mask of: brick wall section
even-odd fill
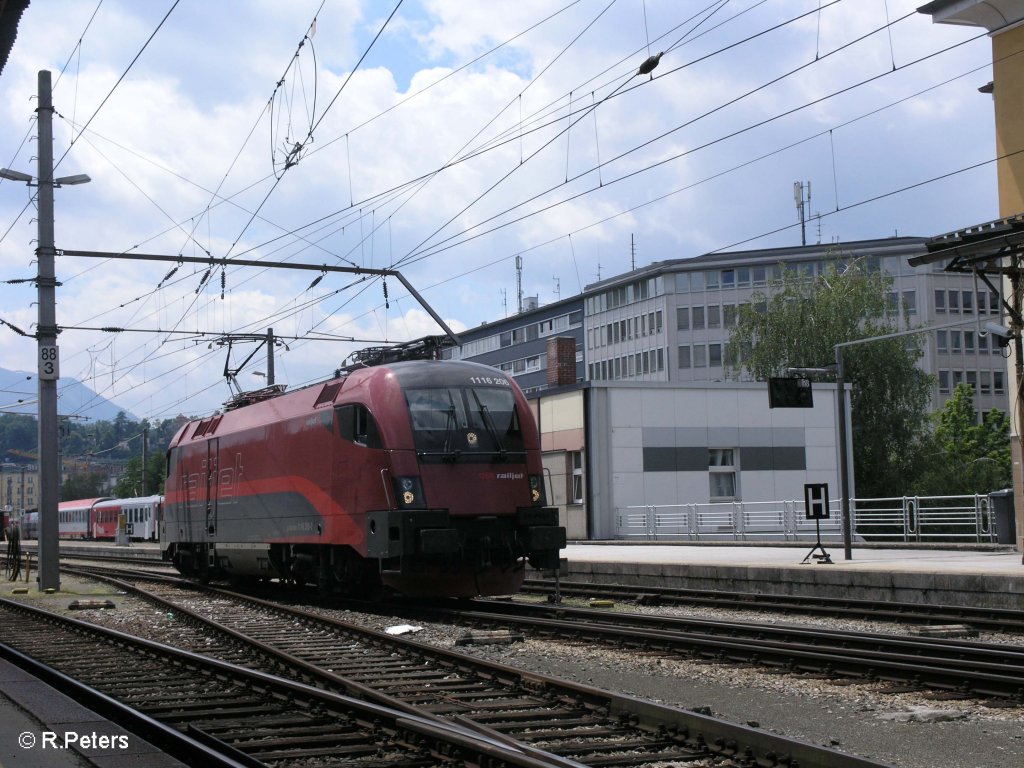
[[[547,384],[553,387],[571,385],[576,382],[576,340],[572,337],[553,337],[547,341]]]

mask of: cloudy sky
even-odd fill
[[[456,331],[516,312],[516,255],[522,256],[522,293],[546,303],[577,294],[590,283],[654,261],[801,243],[793,182],[811,182],[807,242],[833,243],[898,235],[931,236],[997,218],[992,99],[977,90],[991,80],[991,42],[979,29],[938,25],[915,11],[921,0],[408,0],[228,0],[33,0],[0,83],[0,165],[36,174],[35,99],[39,69],[53,72],[55,175],[89,174],[92,183],[56,190],[56,246],[65,249],[398,270]],[[277,354],[277,381],[294,387],[326,377],[353,348],[440,331],[399,283],[342,273],[317,272],[232,266],[207,274],[204,265],[148,262],[61,257],[57,261],[61,369],[137,415],[158,419],[211,412],[229,397],[220,334],[276,332],[289,344]],[[36,228],[33,187],[0,180],[0,282],[31,277]],[[33,284],[0,284],[0,319],[32,333],[37,311]],[[1,326],[0,368],[34,371],[36,342]],[[262,351],[238,375],[243,389],[261,386]],[[645,58],[662,52],[654,77],[636,74]],[[231,365],[241,363],[254,347],[238,344]]]

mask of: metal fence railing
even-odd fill
[[[616,537],[622,539],[713,541],[814,541],[817,535],[815,521],[805,518],[804,501],[787,501],[628,506],[616,510]],[[928,541],[993,543],[997,541],[996,522],[989,497],[985,495],[940,497],[899,497],[876,499],[851,499],[851,518],[853,538],[863,541],[922,542]],[[819,521],[822,540],[842,540],[841,504],[837,498],[829,501],[830,517]]]

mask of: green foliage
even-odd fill
[[[135,456],[128,460],[125,466],[125,470],[115,485],[113,495],[119,498],[125,498],[138,497],[143,495],[142,461],[141,456]],[[166,463],[163,453],[158,452],[150,455],[147,462],[147,471],[145,489],[145,495],[163,494],[166,471]]]
[[[105,487],[106,479],[104,475],[97,473],[75,474],[66,478],[61,485],[61,501],[65,501],[94,498],[109,495]]]
[[[0,459],[16,462],[22,462],[26,460],[25,453],[35,454],[38,438],[38,431],[36,418],[29,416],[5,414],[0,417]]]
[[[149,494],[162,494],[166,470],[165,463],[166,449],[176,433],[189,418],[182,416],[153,423],[146,420],[137,423],[121,412],[114,421],[84,422],[68,418],[61,419],[60,450],[65,469],[72,472],[63,480],[61,496],[64,501],[113,494],[105,488],[106,475],[82,470],[88,465],[107,463],[117,465],[127,462],[126,470],[115,490],[119,497],[139,496],[142,491],[141,473],[142,437],[145,429],[149,429],[149,448],[147,490]],[[35,463],[37,459],[38,426],[34,416],[0,414],[0,459],[20,463]]]
[[[1010,487],[1012,483],[1012,466],[1009,421],[1005,413],[994,408],[979,425],[974,404],[974,390],[969,384],[960,384],[937,417],[934,431],[926,443],[928,467],[915,487],[915,492],[920,495],[959,495],[984,494]]]
[[[739,323],[731,330],[729,346],[735,372],[744,372],[758,380],[784,375],[789,367],[822,368],[835,364],[835,344],[889,334],[898,330],[886,315],[890,281],[884,274],[868,271],[855,262],[841,272],[831,265],[825,274],[811,278],[787,270],[768,295],[758,292],[739,310]],[[920,441],[927,433],[927,410],[932,380],[916,366],[922,350],[919,336],[905,336],[844,348],[844,376],[851,389],[853,456],[857,495],[862,497],[903,495],[908,481],[920,472]],[[832,374],[818,379],[834,380]]]

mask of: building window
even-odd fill
[[[940,330],[936,332],[937,344],[937,353],[948,353],[948,331],[944,330]]]
[[[696,307],[692,307],[692,329],[705,329],[705,319],[704,315],[705,309],[703,306]]]
[[[717,328],[721,327],[721,308],[717,305],[712,305],[707,307],[707,328]]]
[[[689,307],[681,307],[677,309],[677,330],[688,330],[690,326],[690,322]],[[646,334],[646,328],[645,330],[645,336]]]
[[[950,370],[938,370],[939,392],[943,394],[947,394],[951,392],[950,385]]]
[[[980,390],[981,394],[991,394],[992,389],[991,380],[991,371],[986,370],[982,370],[979,372],[980,382]]]
[[[711,448],[709,452],[709,493],[711,501],[721,501],[734,500],[738,498],[737,487],[736,449]]]
[[[974,295],[973,291],[962,291],[962,309],[964,313],[973,313],[973,299]]]
[[[727,305],[723,305],[723,319],[724,327],[728,328],[737,324],[738,320],[737,305],[729,304]]]
[[[584,500],[583,455],[579,450],[570,452],[570,458],[572,470],[571,483],[571,492],[570,497],[573,504],[582,504]]]
[[[934,293],[935,305],[935,309],[937,313],[946,313],[945,291],[937,288]]]
[[[993,392],[996,394],[1004,394],[1004,371],[992,371],[993,383]]]
[[[702,345],[693,345],[693,366],[696,368],[701,368],[706,367],[707,363],[706,352],[706,346]]]
[[[678,346],[678,367],[681,369],[687,369],[691,368],[691,351],[690,346]]]
[[[951,289],[948,293],[948,309],[950,313],[959,313],[959,292]]]
[[[720,367],[722,364],[722,345],[718,343],[711,343],[709,346],[709,366],[714,367]]]
[[[917,314],[916,297],[916,290],[907,290],[902,293],[904,311],[908,314],[912,315]]]

